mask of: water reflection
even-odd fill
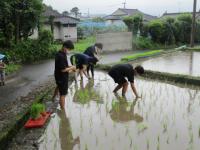
[[[97,91],[94,87],[94,79],[91,79],[85,82],[87,82],[84,86],[84,80],[80,80],[80,85],[78,88],[78,84],[79,83],[75,82],[75,91],[76,89],[73,99],[73,101],[77,103],[84,104],[88,103],[93,100],[94,101],[101,103],[101,98]]]
[[[154,58],[150,59],[146,61],[142,62],[142,64],[145,69],[157,71],[173,73],[190,75],[195,76],[200,76],[200,65],[199,61],[200,57],[200,52],[180,52],[180,53],[162,57]]]
[[[69,149],[79,150],[77,149],[86,150],[126,150],[133,149],[144,150],[148,148],[150,150],[160,149],[165,150],[174,149],[186,150],[188,147],[193,146],[193,150],[199,150],[199,141],[200,121],[199,117],[200,111],[199,107],[200,105],[199,99],[200,95],[199,89],[193,90],[186,86],[182,87],[159,82],[140,79],[136,80],[138,86],[138,90],[142,92],[142,99],[134,100],[131,88],[128,89],[126,99],[113,94],[112,90],[115,84],[111,78],[104,73],[98,71],[95,75],[96,79],[93,81],[84,80],[81,82],[73,83],[67,98],[65,107],[68,118],[63,114],[58,113],[58,117],[52,118],[46,133],[46,140],[43,141],[43,145],[47,146],[47,150],[64,150]],[[92,94],[86,94],[87,101],[80,101],[79,96],[74,95],[78,95],[84,90],[89,91],[94,90],[104,103],[100,104],[92,99]],[[80,141],[80,144],[74,145],[73,137],[79,137]],[[40,149],[45,150],[42,146]]]
[[[115,94],[117,101],[115,100],[112,101],[112,108],[110,112],[110,115],[113,121],[118,122],[127,122],[133,120],[137,122],[138,123],[142,122],[143,121],[143,117],[136,113],[134,113],[134,108],[137,102],[137,99],[132,102],[128,102],[126,98],[127,97],[121,97],[117,94]]]
[[[70,124],[70,122],[66,115],[64,111],[60,110],[58,110],[57,113],[60,119],[59,130],[59,134],[61,149],[64,150],[73,150],[73,148],[76,144],[80,144],[80,140],[79,137],[78,137],[74,139],[72,134],[72,130]]]

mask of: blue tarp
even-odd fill
[[[0,54],[0,60],[4,58],[5,56],[6,55]]]

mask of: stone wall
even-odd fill
[[[97,42],[102,43],[103,45],[103,52],[107,52],[122,51],[132,50],[132,33],[130,32],[118,32],[116,33],[111,33],[97,34],[96,41]]]

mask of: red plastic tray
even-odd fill
[[[35,120],[31,119],[29,119],[26,123],[24,127],[27,128],[38,128],[43,127],[48,118],[50,117],[51,113],[50,112],[46,112],[46,115],[44,116],[41,115],[41,117]]]

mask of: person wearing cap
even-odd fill
[[[103,48],[103,44],[101,43],[95,43],[94,45],[87,48],[84,52],[84,54],[85,54],[91,57],[96,58],[99,62],[100,58],[100,52]],[[93,64],[89,64],[87,67],[87,72],[89,76],[89,71],[91,70],[92,77],[94,77],[94,65],[97,63]]]
[[[115,93],[122,88],[122,96],[125,96],[126,90],[127,92],[128,84],[128,83],[126,79],[124,78],[127,78],[130,83],[131,87],[133,92],[136,97],[136,98],[140,98],[140,97],[137,92],[134,82],[134,76],[139,75],[145,74],[144,73],[144,68],[141,66],[136,66],[134,69],[133,66],[130,64],[118,64],[116,65],[115,65],[110,69],[108,73],[112,78],[114,81],[114,82],[118,84],[113,91]]]
[[[64,109],[65,103],[65,98],[68,92],[68,77],[69,73],[76,71],[76,67],[74,66],[70,66],[68,65],[67,56],[68,51],[72,51],[70,50],[74,49],[74,45],[73,45],[72,41],[68,40],[64,42],[61,50],[57,52],[57,54],[55,56],[55,66],[54,75],[57,87],[56,88],[54,92],[53,99],[55,98],[59,91],[60,96],[60,100],[59,101],[61,108],[62,109]]]
[[[81,79],[83,79],[83,73],[88,79],[90,78],[88,74],[89,73],[86,73],[87,66],[92,64],[96,64],[97,60],[98,61],[96,57],[91,57],[85,54],[79,53],[75,54],[70,57],[70,59],[72,65],[76,65],[76,69],[78,70],[78,74],[77,77],[80,73]]]

